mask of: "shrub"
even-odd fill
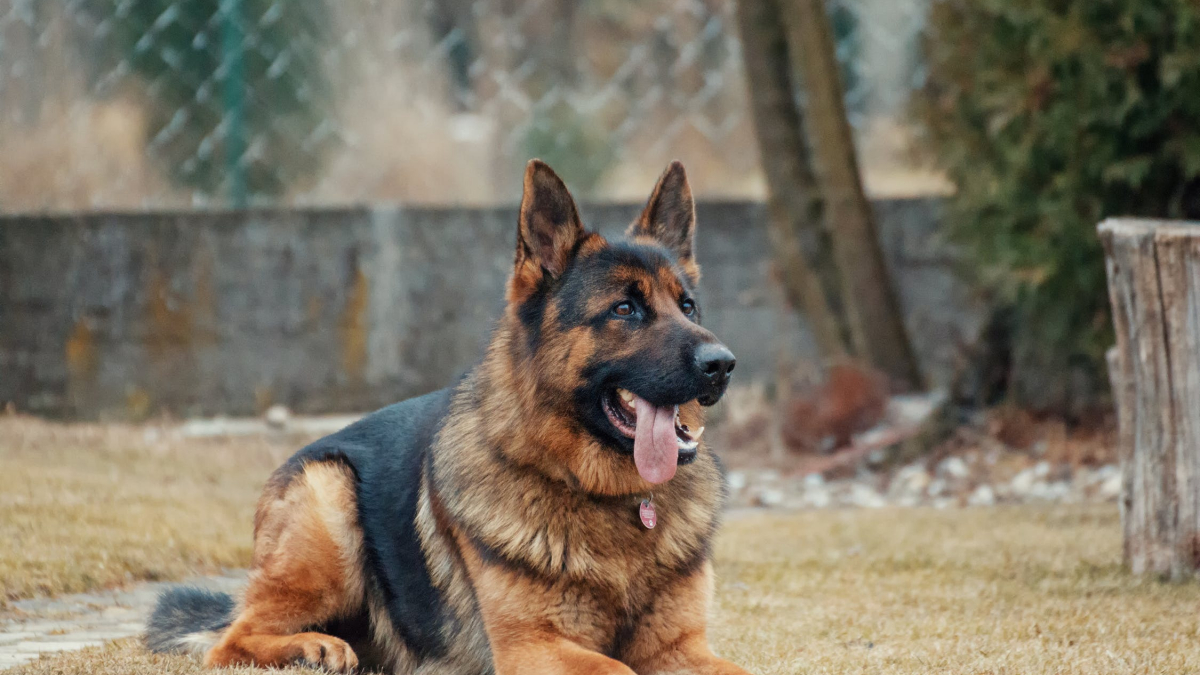
[[[1005,305],[1012,324],[1010,394],[1020,403],[1043,408],[1078,407],[1071,380],[1082,369],[1102,389],[1102,352],[1111,342],[1103,257],[1094,226],[1105,217],[1123,215],[1166,218],[1196,218],[1200,210],[1200,6],[1192,0],[934,0],[924,46],[929,78],[915,108],[935,159],[958,188],[949,202],[950,229],[968,251],[979,281]]]
[[[298,180],[315,172],[323,152],[335,139],[328,122],[331,111],[331,84],[322,59],[327,46],[330,20],[324,0],[284,2],[270,0],[87,0],[87,8],[104,22],[107,46],[97,56],[106,62],[106,72],[131,71],[142,79],[149,108],[148,149],[164,162],[172,180],[212,196],[230,192],[232,153],[239,158],[249,197],[281,195]],[[243,100],[244,110],[240,126],[234,123],[233,97]]]

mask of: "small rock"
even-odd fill
[[[913,464],[904,467],[897,473],[890,487],[890,492],[897,497],[917,496],[922,495],[929,486],[932,479],[926,470],[920,464]]]
[[[783,503],[785,495],[782,490],[766,488],[761,490],[756,494],[755,501],[756,505],[769,508],[778,506]]]
[[[734,492],[740,491],[746,487],[747,483],[747,478],[744,472],[738,471],[733,471],[728,474],[727,479],[729,489]]]
[[[289,409],[285,406],[277,404],[269,407],[265,414],[265,419],[268,425],[277,429],[286,426],[291,416]]]
[[[992,488],[988,485],[980,485],[974,490],[968,498],[968,504],[975,506],[993,506],[996,502],[996,497]]]
[[[766,469],[768,470],[763,470],[758,473],[758,478],[765,482],[775,482],[781,479],[781,475],[779,471],[772,469]]]
[[[1049,476],[1052,467],[1048,461],[1040,461],[1033,468],[1033,474],[1035,478],[1043,479]]]
[[[954,456],[943,460],[938,466],[938,472],[954,478],[965,478],[969,475],[970,469],[964,460],[960,457]]]
[[[1069,483],[1061,481],[1051,483],[1041,482],[1035,482],[1028,493],[1028,498],[1035,501],[1058,502],[1063,501],[1070,493],[1071,489]]]
[[[1028,495],[1037,481],[1035,474],[1034,469],[1025,469],[1017,474],[1010,482],[1009,486],[1014,496],[1022,499]]]
[[[1118,499],[1122,491],[1122,476],[1118,470],[1104,479],[1104,481],[1100,484],[1099,493],[1100,498],[1110,501]]]
[[[827,508],[832,505],[833,500],[830,491],[823,486],[810,489],[805,492],[803,499],[804,504],[812,508],[819,509]]]
[[[848,498],[848,502],[853,505],[862,508],[881,508],[886,506],[886,500],[875,490],[871,487],[867,485],[859,483],[855,483],[851,488]]]
[[[934,480],[928,485],[927,492],[928,496],[933,497],[939,497],[944,493],[947,487],[947,482],[943,479],[939,478]]]
[[[804,487],[810,489],[824,487],[826,482],[823,476],[819,473],[812,473],[804,476]]]

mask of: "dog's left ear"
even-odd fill
[[[690,273],[694,266],[693,243],[696,224],[694,204],[692,194],[683,165],[678,161],[673,161],[661,176],[640,216],[630,227],[627,233],[628,237],[650,237],[675,254],[679,262]]]
[[[557,279],[565,272],[581,241],[588,236],[584,229],[575,203],[566,186],[556,173],[545,162],[535,159],[528,163],[524,177],[524,186],[518,222],[518,238],[514,270],[510,288],[511,299],[520,299],[533,291],[544,280]]]

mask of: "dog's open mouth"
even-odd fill
[[[657,407],[628,390],[618,388],[611,391],[602,404],[608,418],[618,432],[634,440],[634,461],[639,473],[644,479],[653,484],[663,483],[674,476],[677,466],[694,458],[704,427],[693,430],[680,422],[678,416],[678,406]]]

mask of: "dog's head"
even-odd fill
[[[711,332],[701,326],[702,308],[696,289],[700,271],[694,256],[695,212],[690,188],[682,164],[672,162],[657,183],[644,210],[622,238],[611,242],[583,227],[575,203],[564,184],[548,166],[535,159],[526,167],[515,266],[507,291],[509,318],[516,327],[511,346],[518,374],[540,406],[552,407],[566,420],[606,452],[632,456],[639,476],[653,485],[673,477],[677,466],[695,459],[704,420],[699,406],[712,405],[722,397],[735,364],[734,355]]]

